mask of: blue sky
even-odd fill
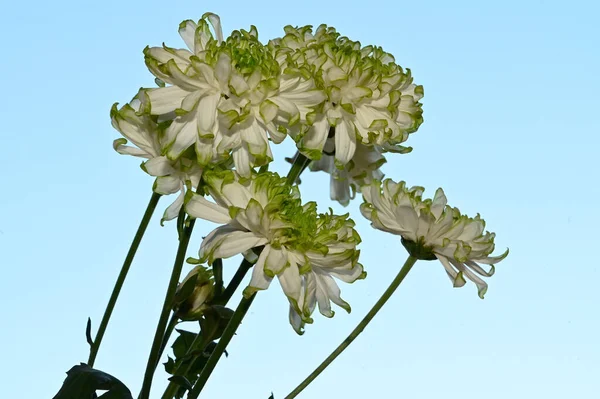
[[[391,178],[426,187],[430,196],[442,185],[451,204],[470,214],[480,213],[497,237],[497,249],[511,248],[511,255],[497,267],[485,300],[478,299],[474,284],[453,290],[439,262],[419,262],[394,297],[359,338],[301,397],[306,399],[384,397],[468,399],[593,397],[600,388],[600,325],[598,288],[600,277],[597,255],[600,195],[598,180],[600,57],[597,43],[599,6],[592,1],[410,2],[267,1],[210,3],[106,0],[101,2],[14,2],[5,6],[0,31],[4,43],[0,68],[1,156],[2,186],[0,195],[0,298],[2,306],[2,386],[5,397],[41,398],[54,396],[71,366],[88,358],[84,332],[88,315],[97,326],[121,264],[150,195],[152,180],[139,169],[139,161],[115,154],[110,144],[119,135],[111,128],[108,112],[113,102],[127,102],[140,87],[154,84],[143,63],[142,49],[147,45],[184,46],[177,34],[178,23],[210,11],[220,14],[225,33],[254,24],[265,41],[281,34],[283,26],[328,23],[356,41],[383,46],[425,87],[423,126],[407,141],[415,150],[409,155],[391,156],[383,171]],[[205,390],[205,398],[267,398],[272,391],[282,399],[349,333],[387,286],[407,256],[397,238],[371,229],[358,211],[359,199],[348,207],[363,238],[361,260],[369,274],[367,279],[342,288],[344,297],[354,307],[350,316],[339,310],[333,320],[318,316],[303,337],[297,336],[287,323],[287,302],[278,285],[260,294]],[[161,228],[156,217],[143,241],[102,346],[96,366],[122,379],[137,394],[177,246],[173,224]],[[343,213],[345,209],[328,201],[327,175],[314,173],[303,177],[302,197]],[[188,254],[195,255],[202,236],[216,226],[199,221]],[[274,149],[279,160],[294,153],[289,141]],[[155,377],[154,395],[161,393],[167,379],[162,371]],[[238,266],[234,259],[224,264],[229,277]],[[279,161],[274,167],[285,174],[287,165]]]

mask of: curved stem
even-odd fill
[[[297,387],[289,394],[284,399],[290,399],[294,398],[300,393],[323,371],[353,342],[369,323],[383,306],[389,299],[401,283],[417,260],[414,256],[409,256],[405,263],[393,281],[381,297],[363,319],[345,340]]]
[[[247,298],[244,297],[236,309],[231,319],[227,325],[222,335],[202,371],[197,382],[188,395],[188,399],[197,399],[219,360],[236,331],[257,294],[255,292],[251,297]]]
[[[167,324],[168,317],[173,305],[176,290],[183,266],[187,249],[195,221],[195,219],[190,219],[187,226],[183,230],[180,240],[175,261],[169,283],[162,310],[156,330],[146,369],[141,391],[139,397],[141,399],[149,399],[151,386],[155,368],[159,360],[160,352]],[[179,218],[185,217],[185,212],[182,208]]]
[[[145,212],[133,240],[125,259],[110,297],[102,319],[97,332],[90,349],[89,357],[87,363],[91,367],[93,367],[100,346],[107,327],[121,290],[127,275],[143,236],[150,221],[161,195],[153,192]]]

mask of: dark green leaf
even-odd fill
[[[93,346],[93,341],[91,335],[91,318],[88,317],[86,328],[86,337],[87,343],[91,346]]]
[[[168,355],[168,360],[165,364],[164,362],[165,370],[168,374],[169,374],[173,375],[175,371],[176,367],[176,363],[174,359],[169,356]]]
[[[180,334],[174,342],[172,346],[173,353],[177,359],[182,358],[187,352],[197,335],[196,333],[191,332],[183,330],[175,329]]]
[[[116,378],[104,372],[90,368],[88,365],[83,363],[73,367],[67,372],[67,376],[59,392],[55,395],[53,399],[97,399],[96,390],[109,390],[99,398],[106,399],[133,399],[130,391],[123,383]]]
[[[268,399],[274,399],[274,396],[272,392],[270,396]]]

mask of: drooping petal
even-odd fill
[[[268,255],[270,251],[270,245],[266,245],[253,268],[251,280],[248,286],[244,291],[244,296],[249,297],[257,291],[260,290],[264,290],[268,288],[273,278],[269,276],[264,272],[265,260]]]
[[[183,205],[185,196],[185,191],[182,189],[180,193],[173,203],[170,204],[166,209],[161,220],[161,226],[164,221],[169,221],[177,218]]]
[[[210,264],[217,258],[227,258],[244,252],[252,248],[266,244],[269,240],[252,232],[240,231],[239,227],[229,224],[217,228],[210,233],[202,242],[200,250],[200,258],[208,260]]]
[[[231,220],[228,209],[209,201],[204,197],[198,194],[194,194],[187,203],[186,206],[186,211],[191,217],[199,218],[217,223],[224,224],[229,223]]]
[[[345,165],[352,159],[356,148],[356,139],[353,124],[343,120],[335,127],[335,159],[338,164]]]

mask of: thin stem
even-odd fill
[[[173,303],[177,287],[183,266],[187,249],[193,229],[195,223],[195,219],[190,219],[187,225],[183,230],[181,235],[176,257],[160,317],[157,326],[146,369],[141,391],[139,397],[141,399],[149,399],[151,386],[155,368],[159,360],[160,352],[167,323],[169,314],[172,308]],[[185,217],[185,212],[182,208],[179,218]]]
[[[158,356],[158,359],[160,359],[165,349],[169,339],[177,324],[178,324],[178,320],[179,320],[175,312],[173,312],[166,329],[161,345]],[[158,366],[159,360],[158,360],[155,366],[155,371]]]
[[[293,161],[292,166],[287,176],[287,184],[295,184],[300,174],[304,171],[311,161],[311,160],[298,151],[295,156]]]
[[[224,305],[228,302],[241,283],[247,272],[252,268],[253,264],[248,261],[244,258],[235,274],[232,279],[223,292],[218,298],[216,302]]]
[[[161,195],[153,192],[145,212],[133,240],[125,259],[109,300],[97,332],[90,349],[89,357],[87,363],[92,368],[96,358],[104,335],[119,295],[140,243],[153,214]]]
[[[217,295],[220,295],[223,289],[223,273],[222,275],[223,266],[222,259],[218,258],[219,259],[215,259],[212,265],[213,272],[215,284],[214,286],[214,290]]]
[[[363,319],[345,340],[297,387],[289,394],[284,399],[290,399],[294,398],[300,393],[323,371],[353,342],[369,323],[383,306],[389,299],[402,282],[410,270],[417,260],[414,256],[409,256],[405,263],[393,281],[381,297]]]
[[[219,360],[243,319],[254,299],[256,295],[256,292],[249,298],[243,297],[240,303],[236,309],[225,329],[223,334],[204,367],[196,383],[188,395],[188,399],[197,399]]]

